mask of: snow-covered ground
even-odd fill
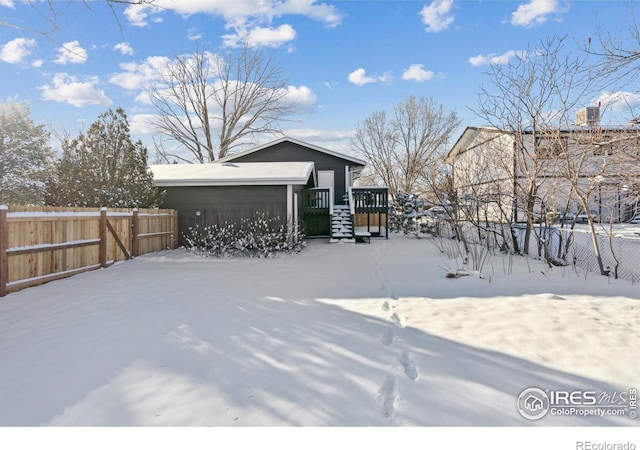
[[[270,259],[213,259],[194,256],[183,250],[162,252],[12,294],[0,300],[0,426],[82,425],[135,426],[287,426],[580,425],[640,425],[640,419],[608,416],[547,416],[535,422],[523,418],[516,409],[516,398],[526,388],[575,391],[618,392],[640,387],[640,286],[566,268],[549,269],[536,260],[496,255],[485,265],[483,277],[473,275],[451,279],[444,274],[459,263],[444,256],[430,240],[392,235],[389,240],[372,240],[371,244],[332,244],[313,240],[302,253]]]

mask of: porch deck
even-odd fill
[[[304,191],[302,199],[302,208],[307,236],[314,237],[322,236],[355,239],[357,229],[358,234],[367,234],[371,236],[384,236],[388,239],[388,189],[379,187],[350,187],[345,197],[345,205],[334,205],[332,189],[327,188],[312,188]],[[350,218],[350,224],[345,223],[345,215]],[[338,209],[340,226],[336,226],[335,222],[338,217]],[[345,236],[345,229],[348,229],[349,236]],[[348,207],[348,212],[344,211],[344,206]]]

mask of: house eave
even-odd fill
[[[292,138],[286,136],[281,138],[280,138],[252,148],[220,159],[216,162],[220,163],[229,162],[241,157],[248,155],[284,142],[289,142],[321,152],[347,161],[357,166],[366,166],[367,162],[355,157],[337,152],[333,150],[322,147]]]
[[[202,187],[225,186],[275,186],[298,185],[306,185],[308,181],[309,177],[303,180],[298,178],[294,179],[289,179],[267,180],[263,179],[247,180],[227,180],[223,181],[201,180],[166,180],[154,182],[154,186],[159,187]]]

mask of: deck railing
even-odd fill
[[[357,227],[366,224],[366,231],[372,235],[380,236],[383,235],[388,239],[388,188],[384,187],[350,187],[348,191],[350,209],[355,233]],[[377,231],[371,228],[376,227]]]
[[[372,187],[349,187],[350,202],[353,214],[366,213],[388,213],[388,188]]]
[[[333,214],[333,193],[331,188],[311,188],[303,191],[303,213],[306,215],[310,215]]]

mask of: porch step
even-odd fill
[[[349,244],[354,243],[357,241],[355,239],[349,238],[332,238],[328,241],[333,244],[338,243],[344,244],[343,243]]]
[[[353,224],[350,209],[348,205],[335,205],[333,209],[333,213],[331,221],[331,242],[348,242],[353,240]]]

